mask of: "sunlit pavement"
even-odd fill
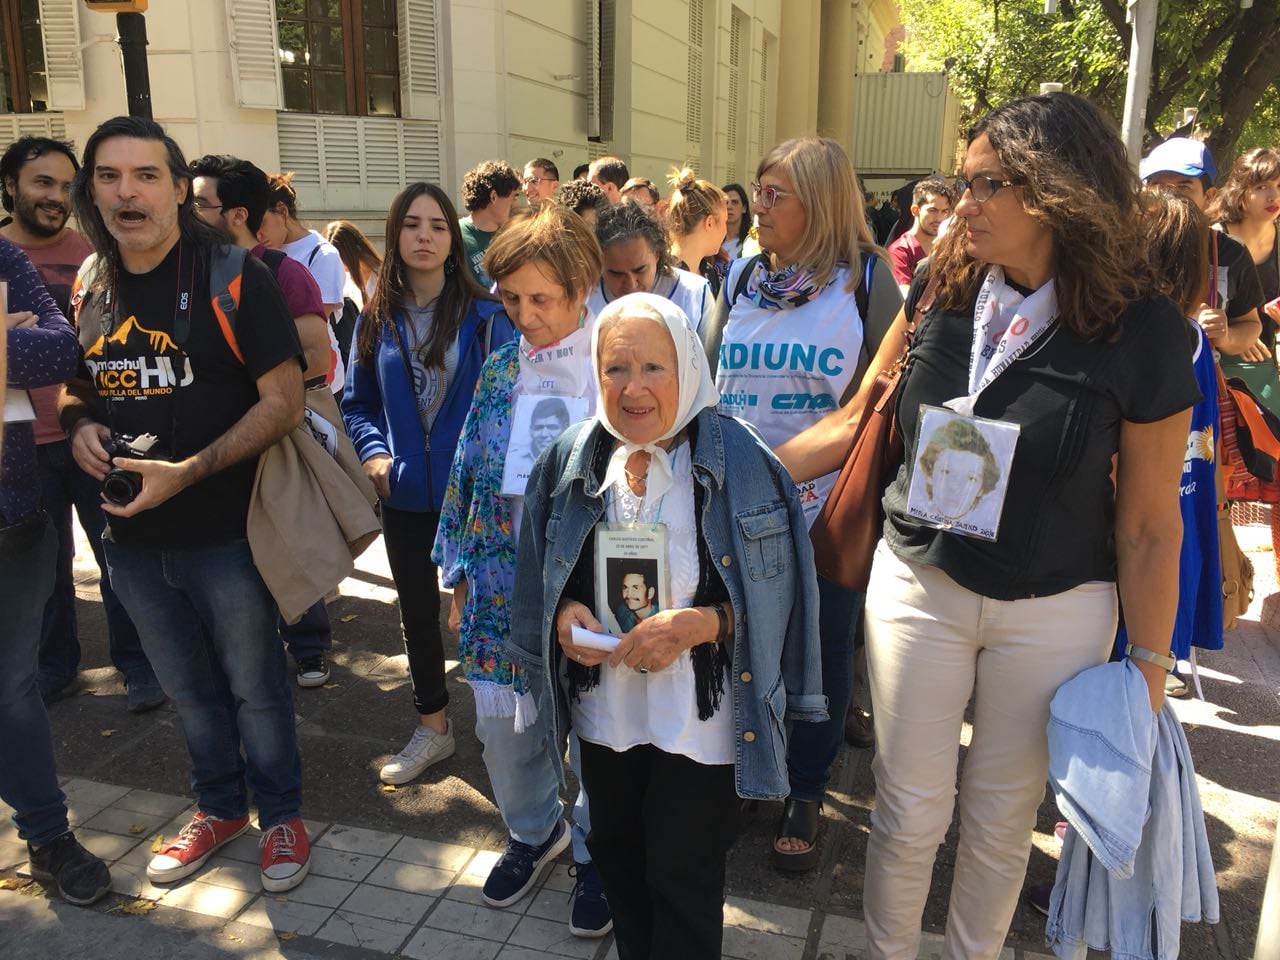
[[[191,810],[181,729],[171,707],[141,717],[126,713],[122,685],[106,657],[105,632],[91,554],[82,548],[77,567],[83,649],[82,690],[50,709],[72,820],[85,844],[112,863],[114,894],[92,909],[69,908],[19,876],[26,850],[7,821],[0,834],[0,913],[0,957],[163,957],[377,957],[528,960],[539,957],[616,957],[611,941],[582,941],[568,934],[569,858],[562,859],[533,894],[507,911],[484,907],[478,889],[505,842],[473,731],[471,696],[453,663],[449,674],[458,751],[412,784],[388,792],[377,782],[377,768],[406,741],[415,721],[388,569],[379,543],[365,555],[331,610],[335,639],[332,682],[323,689],[295,691],[299,736],[304,758],[304,810],[313,844],[311,876],[286,895],[262,894],[258,881],[256,835],[242,836],[188,881],[160,888],[145,881],[145,865],[157,836],[173,836]],[[1277,814],[1280,724],[1280,630],[1262,624],[1263,599],[1277,588],[1268,537],[1262,527],[1241,531],[1258,568],[1257,602],[1223,650],[1199,658],[1205,700],[1177,703],[1193,748],[1223,900],[1223,922],[1216,927],[1183,925],[1183,958],[1249,958]],[[873,791],[869,751],[846,750],[825,803],[821,869],[801,878],[784,877],[768,866],[768,848],[780,805],[767,803],[744,813],[739,842],[730,855],[724,955],[742,960],[854,960],[866,954],[861,918],[862,871]],[[920,957],[939,957],[956,836],[954,829],[940,850]],[[1003,958],[1044,958],[1043,918],[1019,905]],[[1049,799],[1041,808],[1028,883],[1053,879],[1056,811]]]

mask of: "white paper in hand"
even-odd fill
[[[608,652],[612,652],[620,642],[620,638],[609,634],[590,631],[574,624],[571,629],[571,642],[576,646]]]

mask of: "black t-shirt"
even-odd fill
[[[1192,351],[1179,310],[1166,297],[1136,301],[1123,313],[1120,332],[1115,342],[1087,342],[1061,327],[1009,367],[982,392],[974,408],[977,416],[1021,425],[996,542],[940,531],[906,515],[910,476],[916,459],[921,404],[937,405],[966,394],[974,322],[972,304],[964,311],[931,310],[917,331],[898,396],[897,413],[907,455],[884,499],[886,543],[903,559],[936,566],[962,586],[984,596],[1004,600],[1056,594],[1090,581],[1116,580],[1114,535],[1115,497],[1110,473],[1123,419],[1139,423],[1157,421],[1192,406],[1200,397],[1192,366]],[[924,287],[918,279],[907,298],[908,316]]]
[[[266,266],[251,256],[245,260],[235,334],[244,362],[236,358],[223,334],[211,304],[207,267],[188,252],[180,256],[181,245],[177,245],[150,273],[135,275],[122,270],[118,278],[119,326],[104,340],[100,331],[81,331],[87,372],[105,403],[108,423],[114,433],[136,437],[149,432],[159,437],[160,459],[180,460],[199,452],[234,425],[259,400],[256,379],[287,360],[301,361],[301,346],[283,294]],[[159,506],[130,518],[109,517],[110,536],[122,545],[176,548],[205,546],[243,538],[257,459],[252,457],[191,486]],[[181,347],[174,341],[174,329],[183,294],[189,294],[190,314],[189,334]]]
[[[1229,319],[1243,316],[1266,303],[1251,254],[1243,244],[1222,232],[1214,229],[1210,237],[1215,237],[1218,247],[1218,263],[1220,272],[1224,272],[1220,279],[1211,277],[1209,282],[1218,284],[1219,304],[1226,312]],[[1225,299],[1222,293],[1225,285]]]

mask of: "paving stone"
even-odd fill
[[[457,902],[488,907],[483,898],[483,886],[487,877],[463,873],[444,892],[445,898]],[[531,899],[527,897],[510,907],[504,908],[505,912],[520,915],[524,913]]]
[[[110,872],[112,879],[112,889],[115,893],[136,899],[160,900],[175,888],[168,885],[162,887],[151,884],[146,874],[146,864],[151,855],[146,851],[146,859],[139,859],[135,850],[122,859],[110,865]]]
[[[513,945],[502,946],[496,960],[555,960],[557,955],[530,948]]]
[[[738,897],[728,897],[724,911],[724,922],[726,926],[733,926],[805,939],[807,936],[811,913],[807,910]]]
[[[399,834],[363,829],[334,823],[313,846],[380,858],[386,855],[402,838]]]
[[[262,891],[261,869],[258,863],[250,863],[235,861],[225,861],[209,864],[199,875],[202,882],[224,887],[257,893]]]
[[[259,863],[261,851],[259,846],[260,836],[255,830],[238,837],[219,849],[213,860],[232,860],[251,863]],[[168,840],[176,836],[177,832],[163,834]],[[315,851],[312,850],[312,868],[314,871],[315,857]]]
[[[179,813],[193,806],[193,802],[190,798],[137,789],[126,794],[114,803],[112,807],[160,817],[166,820],[176,817]]]
[[[724,930],[722,955],[726,958],[737,960],[800,960],[805,948],[805,940],[740,927],[726,926]]]
[[[543,885],[546,889],[557,890],[567,894],[571,892],[576,884],[576,879],[568,874],[569,865],[556,863],[547,875]]]
[[[80,803],[104,807],[113,803],[131,791],[129,786],[120,786],[79,778],[75,778],[62,785],[62,789],[69,802]]]
[[[113,833],[107,833],[89,829],[79,829],[74,832],[81,845],[100,858],[109,863],[121,858],[139,844],[145,838],[141,836],[123,836]]]
[[[361,884],[353,892],[342,905],[343,911],[398,922],[416,924],[420,921],[434,902],[434,898],[425,896]]]
[[[311,905],[337,908],[353,892],[357,885],[354,881],[350,881],[318,876],[312,870],[301,885],[283,894],[274,895],[288,900]]]
[[[84,802],[68,801],[67,806],[68,823],[72,828],[76,828],[84,824],[88,820],[96,816],[107,808],[106,804]]]
[[[337,943],[390,953],[396,951],[413,930],[413,925],[374,918],[340,910],[335,912],[316,934],[318,938]]]
[[[520,918],[520,914],[513,914],[508,911],[445,899],[441,900],[426,920],[426,926],[449,931],[467,936],[490,940],[505,941],[511,934]]]
[[[560,956],[575,957],[585,960],[594,957],[600,947],[598,941],[576,937],[570,933],[567,920],[553,921],[531,916],[526,916],[520,919],[508,942],[512,945],[526,947]]]
[[[306,831],[310,843],[314,845],[319,838],[328,830],[331,825],[330,823],[321,821],[316,821],[304,818],[303,825]]]
[[[385,860],[377,866],[366,879],[365,883],[435,898],[440,896],[449,886],[455,873],[430,867],[390,860]]]
[[[387,855],[389,859],[455,872],[465,867],[477,852],[475,848],[405,836],[401,839]]]
[[[922,933],[920,947],[916,960],[943,960],[944,938],[938,934]]]
[[[8,839],[0,839],[0,870],[6,870],[26,862],[28,858],[28,850],[25,842]]]
[[[255,898],[256,893],[210,884],[195,880],[170,889],[161,902],[165,907],[173,907],[191,912],[223,919],[230,919]]]
[[[823,921],[816,960],[862,960],[866,950],[866,932],[864,923],[855,919],[828,914]]]
[[[306,936],[314,936],[333,914],[332,908],[290,901],[279,901],[268,895],[264,895],[242,912],[235,920],[240,922],[282,933],[291,932]]]
[[[317,875],[346,880],[363,881],[379,862],[379,858],[355,853],[350,853],[329,849],[312,847],[311,852],[311,863],[310,872]]]
[[[92,830],[134,838],[139,841],[144,837],[153,836],[156,831],[168,821],[168,816],[152,815],[112,806],[105,809],[85,821],[83,826]]]
[[[403,956],[420,960],[493,960],[503,947],[500,943],[472,938],[464,935],[424,926],[401,951]]]
[[[568,892],[551,888],[545,885],[532,896],[528,898],[528,905],[525,911],[527,915],[553,921],[558,920],[567,922],[570,911],[570,896]]]

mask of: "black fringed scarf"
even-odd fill
[[[724,682],[732,661],[731,647],[724,643],[715,642],[696,645],[690,651],[699,721],[707,721],[720,708],[724,695]],[[705,491],[697,479],[693,481],[699,579],[692,606],[707,606],[730,600],[729,593],[718,568],[713,561],[704,535],[702,523]],[[576,600],[594,608],[594,537],[589,535],[564,591],[563,598]],[[586,667],[574,661],[566,661],[570,699],[576,701],[580,691],[592,689],[600,683],[600,666]],[[603,476],[612,450],[604,431],[597,442],[592,464],[592,475],[598,480]],[[691,423],[688,429],[690,446],[696,444],[696,425]]]

